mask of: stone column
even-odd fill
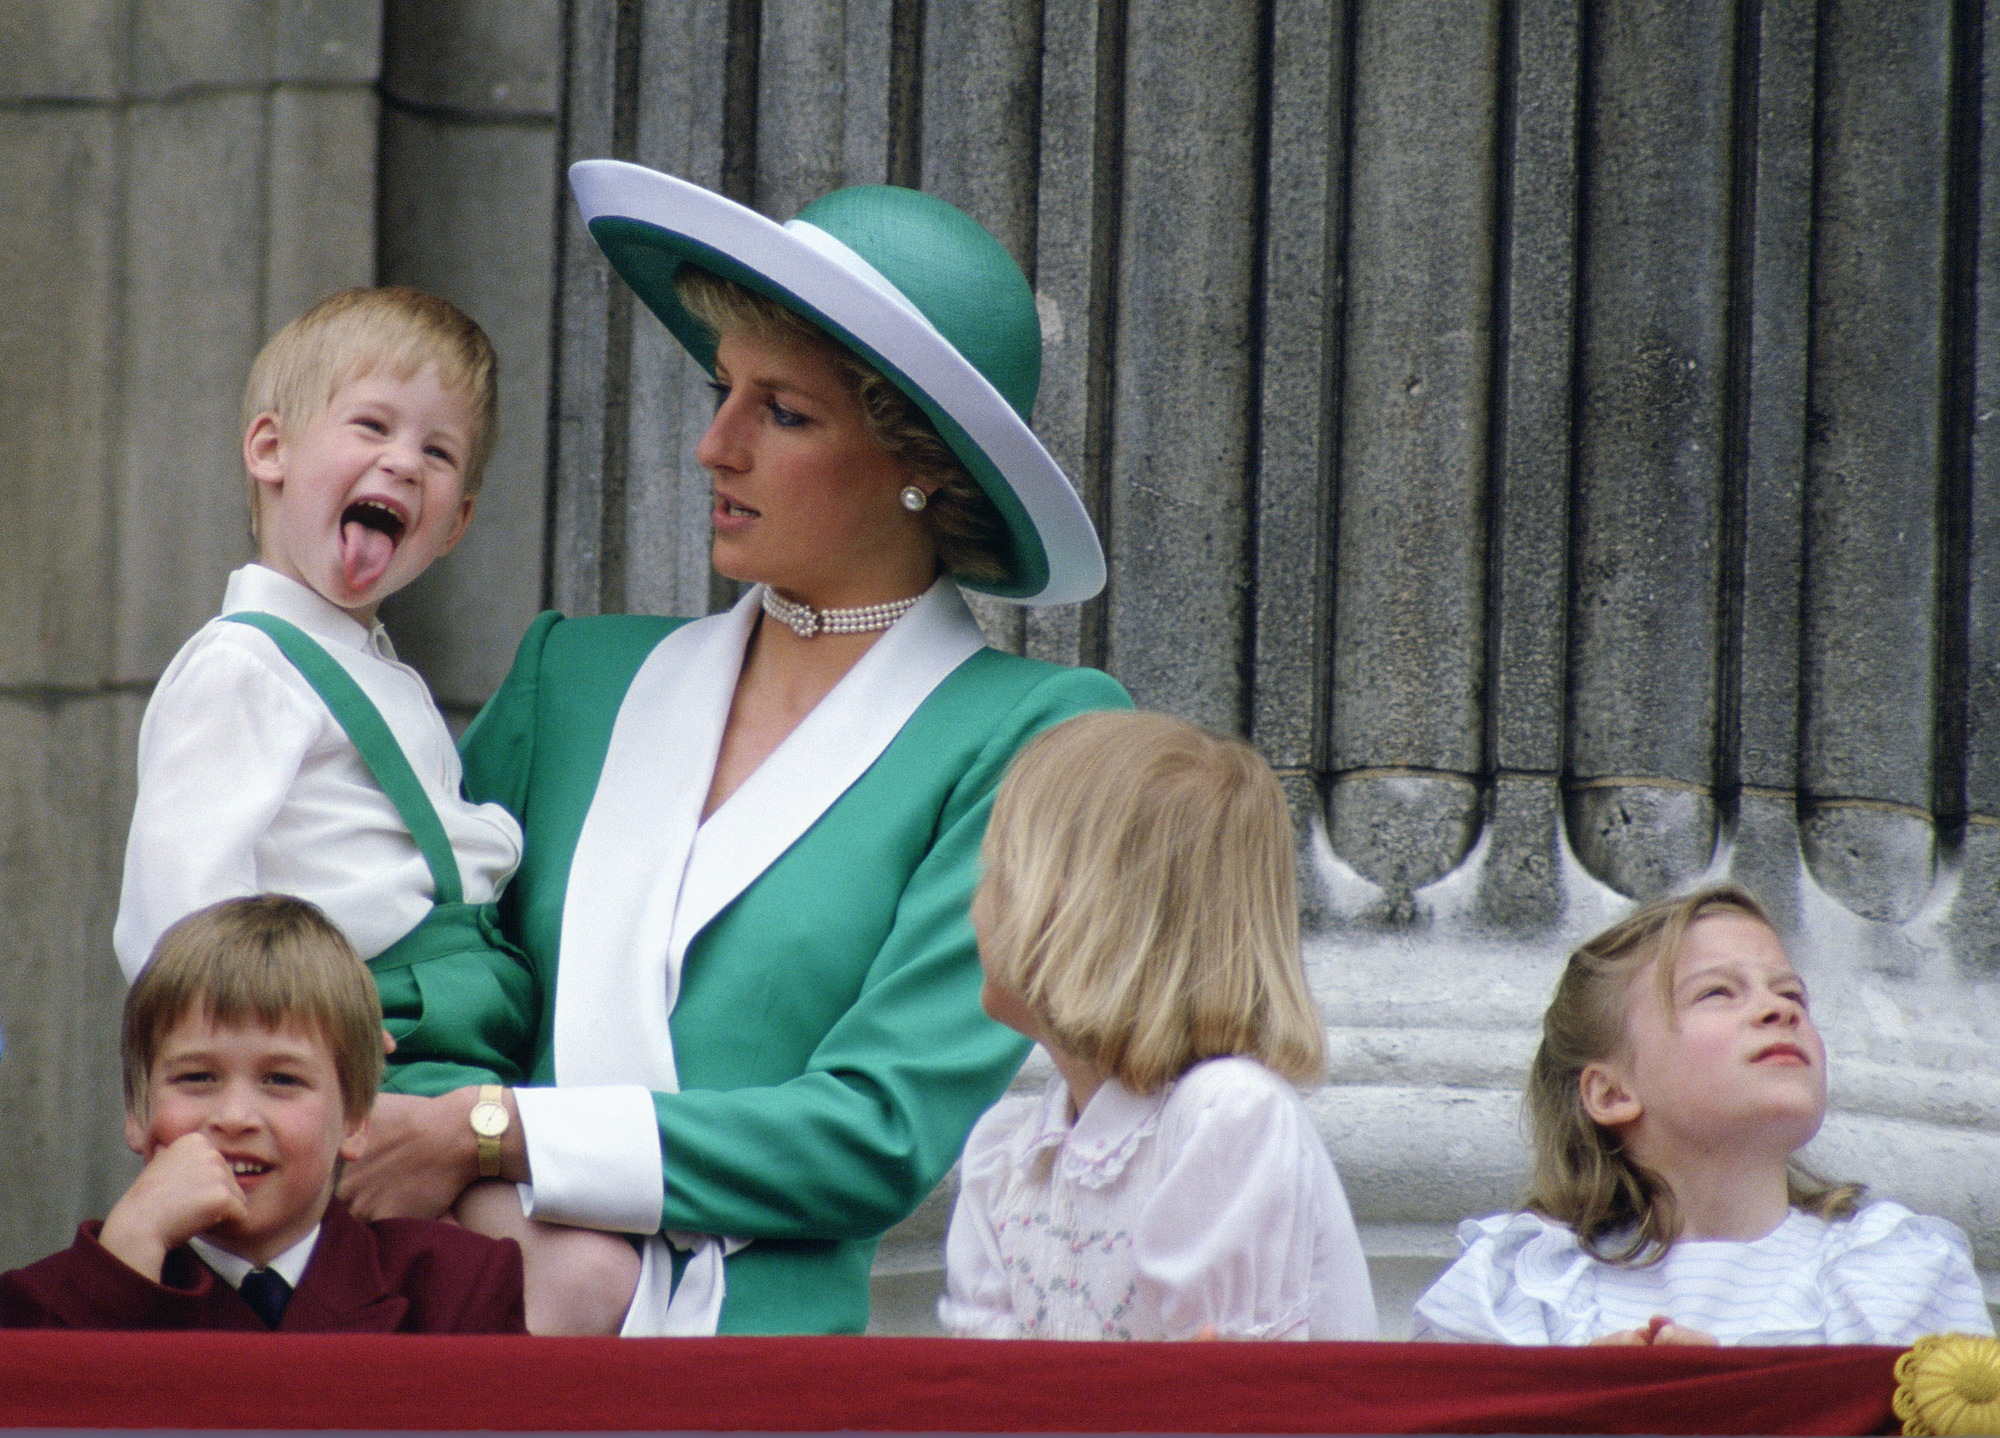
[[[558,0],[392,0],[385,8],[379,235],[380,279],[439,293],[464,309],[488,331],[500,356],[499,433],[470,530],[457,549],[385,606],[384,617],[406,658],[423,670],[453,720],[465,722],[501,681],[526,623],[547,603],[544,566],[555,238],[559,207],[557,128],[561,102],[562,6]]]
[[[1334,652],[1330,741],[1333,852],[1384,890],[1390,913],[1413,916],[1411,893],[1457,868],[1478,834],[1482,805],[1486,525],[1492,358],[1494,186],[1500,6],[1437,5],[1361,6],[1358,13],[1346,266],[1369,279],[1348,294],[1340,410]]]
[[[1816,881],[1865,918],[1897,923],[1912,917],[1931,891],[1933,874],[1939,513],[1946,306],[1947,186],[1952,65],[1949,13],[1944,7],[1878,8],[1833,0],[1823,8],[1822,147],[1818,170],[1810,358],[1811,413],[1806,486],[1805,609],[1800,770],[1803,850]]]
[[[1586,45],[1576,504],[1571,602],[1570,831],[1579,859],[1620,892],[1648,898],[1705,869],[1714,845],[1720,518],[1727,388],[1733,29],[1722,7],[1673,9],[1634,2],[1592,9]]]

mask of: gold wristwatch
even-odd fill
[[[499,1177],[501,1172],[501,1140],[511,1128],[511,1117],[503,1101],[503,1089],[498,1084],[481,1085],[478,1100],[470,1111],[469,1122],[477,1141],[478,1173],[485,1178]]]

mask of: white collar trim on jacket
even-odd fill
[[[578,837],[565,894],[554,1026],[554,1072],[560,1085],[640,1083],[657,1092],[679,1091],[668,1019],[677,1001],[682,961],[698,934],[793,845],[868,769],[937,686],[985,643],[956,585],[942,578],[869,651],[705,824],[701,819],[749,634],[760,610],[761,590],[754,588],[730,611],[682,626],[662,640],[639,668],[621,704],[590,809]]]

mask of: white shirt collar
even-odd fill
[[[1071,1121],[1071,1100],[1066,1081],[1058,1073],[1045,1091],[1037,1123],[1028,1140],[1027,1152],[1059,1147],[1063,1176],[1093,1189],[1112,1182],[1121,1174],[1142,1140],[1154,1131],[1172,1087],[1171,1083],[1152,1095],[1135,1094],[1114,1078],[1105,1077],[1081,1114]]]
[[[188,1240],[189,1245],[204,1262],[233,1288],[239,1288],[245,1276],[258,1266],[245,1259],[221,1248],[197,1234]],[[265,1267],[277,1271],[295,1291],[309,1262],[321,1230],[320,1225],[316,1225],[305,1237],[272,1259]]]
[[[223,615],[244,611],[263,611],[285,619],[319,640],[396,661],[396,653],[380,621],[365,626],[309,587],[260,564],[252,562],[229,575],[222,610]]]

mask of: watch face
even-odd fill
[[[474,1105],[469,1116],[471,1126],[476,1134],[483,1137],[499,1137],[505,1133],[509,1125],[507,1111],[503,1105],[487,1102]]]

